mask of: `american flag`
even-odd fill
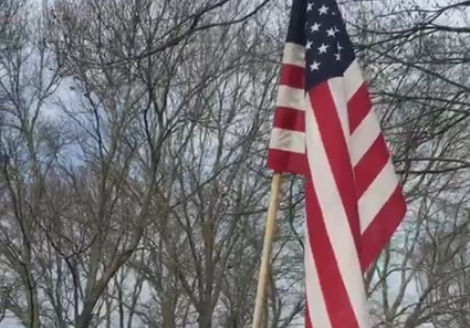
[[[405,215],[406,206],[379,123],[372,108],[370,98],[337,4],[334,0],[294,0],[288,34],[284,52],[278,96],[268,157],[268,166],[275,171],[301,174],[305,176],[306,230],[305,268],[306,276],[306,327],[325,328],[369,328],[369,318],[363,281],[363,273],[378,256]]]

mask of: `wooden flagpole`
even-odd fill
[[[253,323],[252,328],[260,328],[264,317],[267,322],[267,312],[263,317],[263,312],[266,295],[266,290],[268,278],[269,264],[271,257],[273,239],[278,209],[279,208],[280,190],[282,175],[281,173],[274,173],[271,184],[271,194],[266,223],[264,239],[262,256],[257,288],[257,293],[253,319]]]

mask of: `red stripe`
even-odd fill
[[[280,84],[299,89],[304,89],[305,73],[305,69],[298,66],[288,64],[283,64],[281,69]]]
[[[275,149],[269,149],[267,159],[267,164],[269,168],[276,172],[282,172],[287,173],[300,174],[305,175],[308,171],[307,159],[305,154],[303,154],[292,152]]]
[[[397,187],[391,196],[364,232],[361,239],[361,248],[362,252],[360,258],[362,268],[364,272],[378,256],[389,241],[394,232],[404,217],[406,212],[406,203],[400,187]]]
[[[359,199],[375,179],[382,170],[389,160],[389,155],[385,141],[382,135],[379,135],[372,145],[354,168],[357,199]]]
[[[367,91],[367,86],[364,82],[361,86],[351,98],[348,102],[347,106],[348,108],[349,128],[351,135],[371,110],[372,106],[368,90]]]
[[[324,220],[310,176],[306,178],[306,193],[307,227],[308,237],[310,241],[311,249],[305,251],[310,251],[314,259],[323,296],[330,320],[333,328],[343,328],[346,324],[348,328],[357,328],[358,324],[351,304],[340,272],[338,267],[333,249],[329,239]]]
[[[274,117],[273,125],[274,127],[303,132],[305,131],[305,112],[303,111],[282,107],[277,107]]]
[[[339,193],[344,207],[357,249],[359,254],[360,229],[357,205],[357,198],[355,192],[353,170],[345,138],[340,121],[331,92],[327,82],[320,84],[309,92],[309,96],[317,122],[322,140],[335,181]]]

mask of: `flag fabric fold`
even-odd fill
[[[369,324],[363,280],[363,273],[378,256],[405,215],[406,205],[378,120],[373,110],[369,94],[338,6],[334,0],[294,0],[283,56],[277,102],[268,154],[268,166],[275,171],[305,175],[306,232],[305,255],[306,327],[325,328],[367,328]]]

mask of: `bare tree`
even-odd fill
[[[468,127],[469,110],[468,87],[469,83],[465,57],[468,47],[465,37],[466,29],[459,27],[469,18],[468,1],[443,3],[432,7],[418,2],[412,3],[389,2],[372,5],[365,1],[356,6],[358,20],[349,20],[358,47],[363,50],[360,54],[372,83],[375,101],[382,117],[382,122],[394,150],[395,162],[401,174],[409,202],[408,218],[367,278],[371,299],[374,303],[373,310],[377,319],[377,327],[420,327],[430,323],[433,327],[447,326],[464,327],[464,321],[458,321],[454,308],[458,308],[460,317],[467,315],[461,301],[466,298],[464,290],[457,288],[468,269],[465,264],[456,260],[468,245],[467,223],[468,165]]]
[[[0,323],[7,310],[15,314],[26,327],[164,327],[237,328],[250,326],[268,192],[269,171],[264,166],[289,5],[279,1],[192,1],[108,0],[103,2],[58,0],[38,11],[35,3],[6,1],[0,3],[3,14],[0,30]],[[408,218],[380,258],[365,277],[376,327],[466,327],[468,323],[468,190],[469,114],[467,54],[470,46],[467,39],[468,1],[443,3],[433,8],[417,2],[345,1],[343,5],[349,29],[365,71],[409,201]],[[302,322],[303,302],[302,264],[303,196],[301,178],[286,177],[273,257],[271,261],[267,327],[293,327]]]

